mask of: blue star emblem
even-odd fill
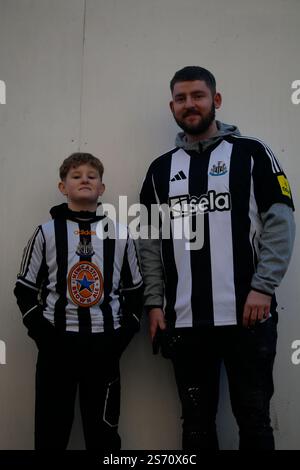
[[[95,281],[94,280],[90,281],[87,278],[85,274],[84,277],[80,280],[78,279],[77,281],[80,286],[79,291],[80,292],[85,289],[86,289],[91,292],[92,292],[91,285],[95,283]]]

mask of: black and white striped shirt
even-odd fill
[[[77,219],[63,206],[58,206],[60,215],[67,211],[67,216],[59,216],[37,228],[25,248],[15,290],[23,316],[25,325],[27,317],[34,321],[34,316],[42,309],[43,316],[60,331],[95,333],[117,329],[122,323],[124,297],[128,296],[134,300],[134,296],[140,296],[142,281],[135,246],[126,226],[117,225],[114,238],[99,238],[99,224],[105,227],[106,219],[96,216],[91,220]]]
[[[225,137],[206,149],[202,153],[176,148],[155,160],[151,165],[145,179],[141,193],[141,203],[147,206],[149,212],[151,204],[168,204],[172,213],[172,207],[182,208],[182,218],[186,216],[185,211],[188,204],[200,204],[202,209],[204,240],[202,248],[195,250],[188,249],[186,238],[175,239],[174,234],[177,218],[171,219],[171,238],[161,240],[161,260],[163,269],[166,303],[165,308],[166,320],[170,326],[181,327],[195,327],[203,325],[236,325],[241,317],[245,301],[251,287],[251,280],[257,266],[262,225],[260,214],[266,212],[274,203],[283,203],[293,208],[292,197],[287,179],[278,161],[272,152],[263,142],[252,138],[231,135]],[[147,258],[143,259],[143,249],[140,254],[147,269]],[[151,305],[151,291],[145,304]],[[147,273],[145,268],[144,277],[147,291]],[[147,239],[142,243],[146,247]]]

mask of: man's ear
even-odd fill
[[[66,196],[67,196],[67,194],[65,184],[63,181],[60,181],[58,184],[58,188],[61,193]]]
[[[221,107],[222,101],[222,97],[220,93],[218,92],[217,91],[214,97],[214,104],[216,109],[219,109]]]
[[[170,101],[169,104],[170,109],[172,113],[173,115],[174,113],[174,105],[173,101]]]

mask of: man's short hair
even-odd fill
[[[59,174],[62,181],[65,180],[66,177],[71,168],[76,168],[83,164],[88,164],[97,170],[100,176],[101,182],[103,175],[104,171],[104,167],[101,161],[96,157],[91,154],[87,153],[76,152],[72,154],[64,160],[59,170]]]
[[[208,87],[211,91],[213,96],[215,95],[216,91],[216,82],[215,78],[211,72],[206,69],[199,66],[186,66],[176,72],[170,83],[171,94],[173,94],[174,87],[176,83],[186,81],[190,81],[201,80],[205,82]]]

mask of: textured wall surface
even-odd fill
[[[256,136],[266,141],[278,156],[287,172],[293,191],[296,207],[300,200],[300,177],[299,142],[300,106],[291,102],[291,83],[300,78],[299,28],[300,2],[295,0],[122,0],[0,0],[0,81],[6,85],[6,103],[0,98],[0,247],[1,253],[0,286],[1,309],[0,322],[0,449],[29,449],[33,447],[34,373],[36,354],[35,346],[26,336],[12,291],[23,248],[36,225],[47,220],[49,207],[62,200],[56,188],[60,162],[70,153],[79,149],[94,153],[102,158],[105,166],[106,202],[117,204],[119,195],[128,195],[130,203],[135,202],[147,167],[154,157],[173,147],[177,129],[169,110],[169,81],[176,70],[186,65],[203,65],[215,74],[224,102],[217,118],[238,125],[243,134]],[[171,364],[152,354],[145,321],[143,331],[132,343],[122,359],[122,401],[120,427],[124,449],[180,449],[180,410]],[[280,321],[278,351],[275,369],[275,393],[271,411],[277,447],[281,449],[300,449],[300,367],[291,362],[291,343],[300,337],[299,246],[296,240],[294,256],[287,275],[278,291]],[[222,449],[237,448],[237,430],[231,414],[225,375],[222,380],[218,424]],[[84,448],[80,418],[76,417],[69,448],[78,449]]]

